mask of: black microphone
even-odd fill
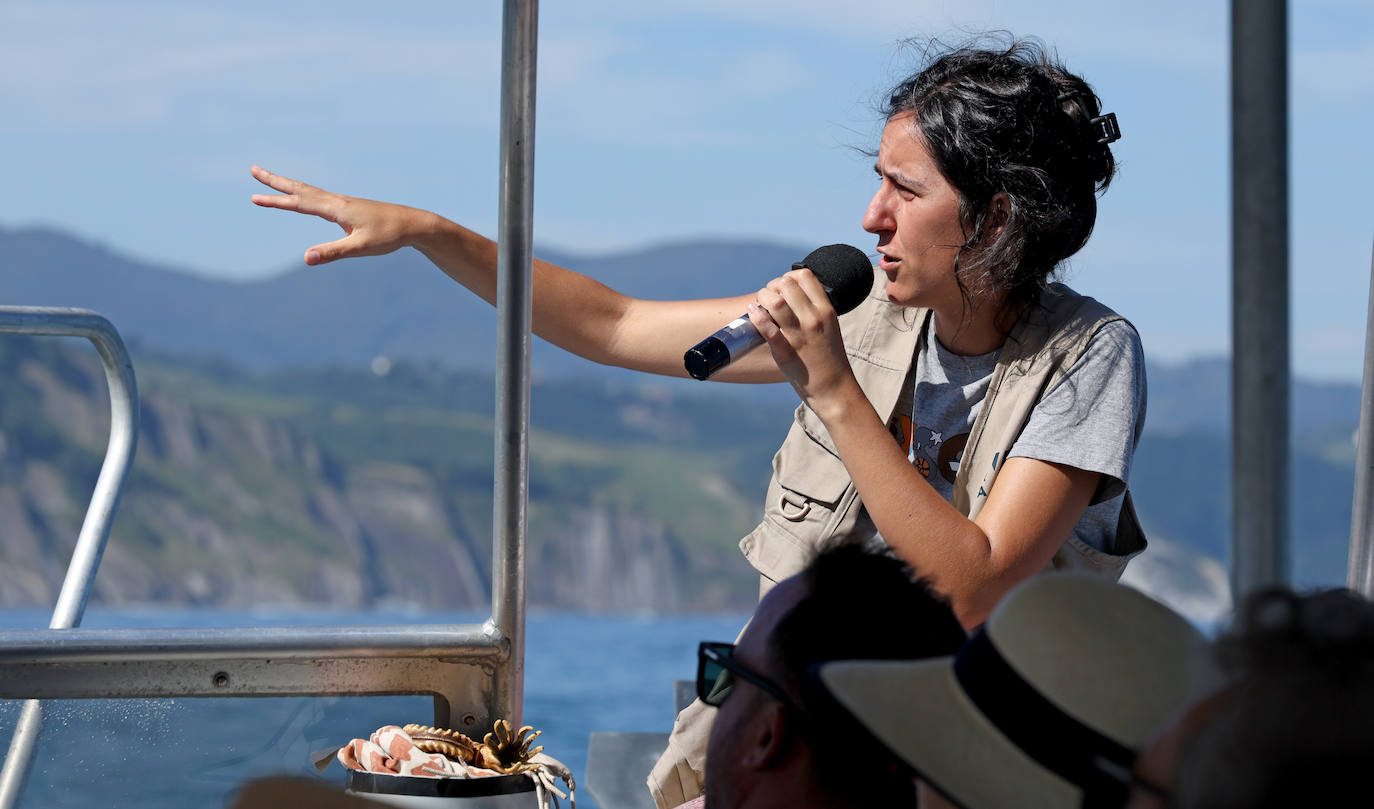
[[[843,314],[852,310],[867,297],[873,283],[873,268],[867,256],[856,247],[842,244],[833,244],[817,248],[801,261],[793,264],[792,269],[809,268],[822,284],[836,313]],[[705,380],[721,368],[766,342],[745,314],[731,322],[686,352],[684,359],[685,370],[695,379]]]

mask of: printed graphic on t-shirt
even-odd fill
[[[911,417],[905,414],[895,414],[889,425],[889,430],[900,447],[907,451],[909,459],[924,478],[929,479],[933,468],[938,470],[942,478],[952,485],[956,480],[962,455],[969,437],[967,432],[947,438],[940,432],[913,424]]]

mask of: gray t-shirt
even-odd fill
[[[1104,326],[1092,337],[1080,358],[1034,408],[1027,424],[1007,457],[1028,457],[1100,473],[1103,477],[1091,504],[1074,528],[1074,535],[1091,547],[1110,553],[1134,451],[1144,422],[1146,387],[1143,353],[1136,330],[1120,319]],[[951,499],[960,459],[996,367],[998,352],[969,357],[952,354],[927,329],[918,345],[913,382],[901,395],[888,427],[919,472],[947,500]],[[859,535],[875,530],[866,512],[860,516]]]

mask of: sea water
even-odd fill
[[[35,762],[20,806],[30,809],[88,809],[92,807],[134,807],[156,809],[224,806],[245,780],[272,774],[308,775],[341,785],[344,771],[336,761],[318,775],[308,760],[313,751],[344,744],[387,724],[433,723],[432,698],[426,697],[277,698],[114,700],[68,700],[47,703]],[[525,722],[543,731],[536,743],[569,766],[579,780],[578,806],[596,807],[585,787],[588,736],[593,731],[668,731],[673,721],[672,681],[695,677],[695,652],[699,640],[733,640],[748,616],[737,614],[694,616],[611,616],[532,612],[527,619]],[[392,610],[353,613],[294,611],[229,611],[174,608],[114,609],[93,605],[87,612],[83,627],[169,627],[469,623],[484,620],[486,615]],[[0,629],[46,627],[47,613],[36,610],[0,610]],[[17,701],[0,701],[0,752],[6,749],[21,706]]]

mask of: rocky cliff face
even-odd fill
[[[94,599],[111,603],[162,602],[242,606],[301,603],[349,607],[399,601],[437,608],[485,608],[490,604],[491,524],[490,458],[460,462],[479,471],[396,457],[361,458],[302,427],[316,417],[295,411],[272,416],[280,402],[237,403],[241,390],[206,397],[202,378],[182,380],[200,392],[186,396],[175,376],[155,377],[142,391],[140,444],[95,585]],[[54,602],[104,451],[109,419],[104,380],[93,352],[38,347],[22,338],[5,338],[0,354],[0,606]],[[527,595],[531,606],[593,610],[682,610],[748,606],[754,598],[754,577],[731,543],[694,544],[675,527],[673,517],[599,495],[594,481],[583,479],[569,493],[559,475],[585,476],[574,456],[531,484]],[[344,434],[365,432],[382,413],[353,409],[341,416]],[[734,536],[749,528],[745,492],[725,510],[740,513]],[[714,572],[707,587],[687,581],[706,569]]]
[[[142,432],[136,460],[96,582],[96,601],[236,605],[308,604],[352,607],[381,603],[483,609],[489,604],[492,524],[491,380],[398,364],[384,380],[364,371],[314,370],[258,375],[164,359],[139,363]],[[734,543],[757,520],[770,455],[787,424],[787,405],[722,407],[675,395],[583,384],[545,383],[535,385],[527,545],[528,601],[534,607],[613,611],[745,609],[755,601],[757,580]],[[54,603],[106,448],[108,411],[103,375],[90,347],[0,335],[0,606]],[[1131,485],[1153,547],[1131,566],[1126,578],[1204,623],[1214,623],[1227,606],[1223,559],[1227,525],[1224,438],[1194,428],[1143,439],[1137,454]],[[1300,584],[1339,584],[1343,579],[1353,462],[1317,432],[1305,437],[1295,452],[1295,567]],[[1309,425],[1348,438],[1348,417]],[[1168,378],[1161,398],[1169,422]]]

